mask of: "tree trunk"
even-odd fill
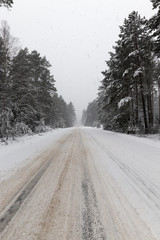
[[[158,118],[159,116],[158,122],[159,120],[159,126],[160,124],[160,86],[159,88],[159,104],[158,102],[159,107],[159,111]]]
[[[152,102],[150,94],[148,95],[147,96],[148,113],[148,116],[149,128],[152,128],[153,126],[153,115]]]
[[[139,103],[138,98],[138,84],[136,79],[136,102],[135,100],[136,104],[135,115],[135,125],[138,126],[138,118],[139,110],[138,101]]]
[[[144,90],[142,79],[142,76],[140,76],[140,86],[141,90],[140,88],[141,92],[142,104],[143,109],[144,123],[145,129],[145,133],[148,133],[148,125],[147,120],[146,107],[145,103]]]

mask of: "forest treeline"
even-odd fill
[[[58,96],[55,84],[55,80],[50,71],[51,64],[49,62],[46,58],[41,56],[36,50],[29,52],[28,48],[22,49],[17,49],[16,44],[16,38],[12,37],[10,33],[10,29],[6,21],[3,21],[0,30],[0,138],[6,139],[10,136],[14,137],[15,135],[31,132],[39,132],[44,131],[46,125],[54,128],[69,127],[73,126],[76,117],[74,107],[72,103],[67,104],[61,96]]]
[[[104,129],[122,132],[143,133],[147,133],[158,132],[160,127],[160,0],[152,0],[153,7],[157,12],[152,18],[148,20],[144,17],[141,17],[139,13],[134,11],[124,20],[124,24],[120,28],[119,38],[116,42],[112,52],[110,52],[110,59],[106,63],[108,69],[102,72],[104,77],[101,83],[98,94],[97,103],[97,109],[99,116],[99,121],[103,126]]]
[[[84,126],[98,127],[99,125],[98,111],[97,100],[95,100],[91,102],[88,105],[86,110],[84,109],[82,113],[82,117],[81,121]]]

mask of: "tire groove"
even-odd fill
[[[21,193],[15,201],[11,206],[0,219],[0,233],[2,233],[6,227],[20,208],[22,204],[38,182],[41,178],[46,170],[50,165],[52,160],[50,160],[46,163],[45,163],[35,176],[30,180],[22,191]]]
[[[0,221],[0,234],[4,231],[7,226],[18,211],[22,205],[25,200],[29,195],[32,191],[50,165],[53,160],[54,159],[50,159],[46,162],[44,163],[34,176],[32,176],[30,180],[22,187],[20,189],[15,195],[19,194],[18,195],[13,204],[8,208],[9,204],[4,208],[1,214]],[[69,134],[63,141],[59,141],[58,140],[59,144],[66,141],[72,134]],[[58,147],[58,149],[56,152],[60,149]]]

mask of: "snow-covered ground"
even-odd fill
[[[47,160],[53,159],[52,163],[39,182],[25,205],[14,220],[6,231],[6,235],[3,239],[12,239],[7,237],[10,233],[13,239],[53,239],[53,233],[61,234],[62,236],[54,239],[67,239],[65,235],[67,231],[73,232],[73,230],[81,232],[80,216],[83,216],[81,220],[85,227],[94,233],[103,226],[106,233],[109,239],[138,240],[160,240],[160,234],[160,144],[159,135],[140,137],[111,132],[93,128],[81,127],[73,129],[66,129],[51,131],[40,136],[39,135],[24,137],[6,145],[1,144],[0,149],[0,158],[1,180],[13,173],[28,161],[33,158],[32,163],[36,160],[32,157],[39,156],[46,149],[51,148],[48,154],[43,154],[43,159]],[[37,233],[41,236],[41,222],[45,221],[46,227],[50,226],[49,237],[33,238],[33,225],[35,230],[37,225]],[[3,191],[1,202],[5,205],[6,197],[13,188],[12,184],[3,186],[5,181],[0,183]],[[51,206],[49,218],[43,219],[47,206]],[[89,215],[85,215],[80,212],[83,204],[86,214],[87,210]],[[83,239],[74,235],[71,239]],[[82,227],[82,233],[86,236],[86,231]],[[30,237],[22,236],[25,232]],[[66,224],[66,222],[70,224],[71,230]],[[102,239],[102,237],[96,237],[94,239]],[[53,224],[53,215],[56,220]],[[98,236],[102,236],[100,231]],[[16,237],[19,233],[21,237]],[[17,177],[17,171],[14,176]],[[43,233],[46,234],[46,228]],[[19,171],[20,175],[24,174]],[[53,205],[49,203],[53,201]],[[64,141],[57,141],[61,139]],[[73,226],[75,222],[76,227]]]
[[[66,133],[71,130],[69,129],[59,129],[55,130],[51,130],[45,133],[28,136],[26,136],[20,137],[13,141],[9,141],[8,146],[4,143],[0,143],[0,181],[14,173],[17,169],[17,168],[22,167],[22,165],[26,164],[26,161],[33,157],[35,157],[45,150],[45,148],[48,148],[53,142],[58,140],[59,139]]]
[[[10,141],[8,145],[0,142],[0,181],[3,180],[4,176],[7,177],[8,172],[8,176],[19,167],[26,163],[29,158],[34,157],[44,151],[52,143],[60,138],[66,133],[71,130],[69,129],[63,129],[51,130],[45,133],[27,136],[20,137],[13,141]],[[139,137],[122,134],[106,131],[99,129],[87,128],[91,130],[97,131],[98,135],[101,137],[104,144],[112,145],[112,137],[114,140],[116,135],[117,141],[118,143],[119,140],[122,144],[122,139],[124,139],[125,149],[125,156],[127,153],[127,149],[126,140],[131,141],[134,152],[140,151],[141,155],[148,155],[147,147],[148,145],[160,149],[160,134],[148,135],[144,135],[144,137]],[[156,153],[149,150],[149,155],[152,161],[153,155],[158,160],[158,155],[155,156]],[[123,150],[119,151],[118,147],[116,150],[119,155],[123,157]],[[134,159],[134,156],[130,156],[130,151],[128,158]],[[137,145],[143,143],[143,148]],[[120,148],[122,146],[117,143]],[[106,136],[108,140],[106,142]],[[115,144],[115,139],[114,141]],[[159,165],[159,160],[158,163]]]
[[[155,235],[156,239],[160,239],[160,169],[160,142],[159,135],[153,135],[145,136],[144,138],[140,137],[123,134],[100,130],[92,129],[88,129],[87,131],[89,135],[93,139],[95,143],[95,148],[92,143],[92,148],[94,148],[97,165],[97,168],[101,168],[101,174],[105,176],[108,172],[113,178],[117,184],[124,194],[127,200],[135,210],[135,211],[140,217],[149,227]],[[117,211],[121,212],[121,205]],[[116,201],[116,206],[120,205]],[[96,147],[99,145],[99,148]]]

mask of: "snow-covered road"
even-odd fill
[[[57,134],[53,132],[44,136],[46,144],[35,152],[33,157],[21,164],[17,162],[15,170],[6,178],[0,183],[0,239],[5,240],[15,240],[19,239],[24,240],[57,240],[61,239],[78,240],[95,240],[99,239],[108,240],[160,240],[160,141],[153,140],[104,131],[100,129],[86,128],[72,128],[74,129],[62,130]],[[37,143],[36,139],[34,144],[32,141],[33,150]],[[21,148],[28,148],[25,142]],[[8,167],[10,160],[8,146]]]

